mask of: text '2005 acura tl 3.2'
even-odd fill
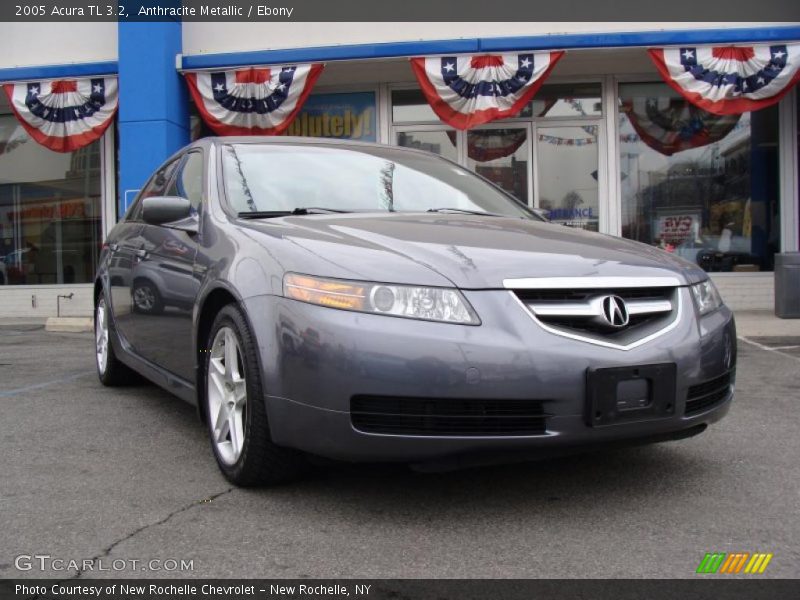
[[[378,145],[283,138],[207,138],[182,149],[156,171],[105,243],[95,287],[96,358],[100,380],[107,385],[125,383],[133,370],[197,406],[221,471],[235,484],[250,485],[278,482],[301,472],[311,456],[353,461],[403,461],[420,465],[515,460],[607,444],[637,443],[689,437],[726,414],[734,394],[736,339],[733,317],[705,273],[696,266],[647,245],[549,223],[477,174],[427,152]]]

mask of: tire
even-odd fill
[[[133,307],[136,312],[143,314],[159,314],[163,311],[164,305],[163,300],[156,286],[148,280],[143,279],[135,282],[133,292]]]
[[[277,484],[294,479],[306,471],[308,464],[303,454],[297,451],[275,445],[271,440],[264,398],[264,388],[258,361],[258,348],[243,312],[235,304],[229,304],[218,313],[212,326],[206,347],[203,377],[206,418],[211,446],[218,465],[224,476],[235,485],[245,487]]]
[[[94,309],[94,324],[96,365],[99,379],[104,386],[115,387],[126,385],[138,381],[138,375],[125,365],[116,357],[111,340],[111,326],[108,311],[102,291]]]

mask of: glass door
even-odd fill
[[[467,167],[484,177],[490,180],[524,204],[529,205],[532,195],[529,173],[529,167],[531,160],[531,148],[529,142],[529,126],[510,125],[505,127],[489,127],[467,131],[466,137]]]
[[[395,129],[395,143],[399,146],[423,150],[437,154],[458,163],[457,131],[439,126],[432,126],[419,125]]]
[[[550,212],[550,218],[553,222],[599,232],[599,205],[601,169],[599,163],[599,123],[584,123],[578,124],[557,124],[536,127],[537,206]]]

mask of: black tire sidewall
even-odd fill
[[[259,458],[252,455],[258,445],[254,440],[268,441],[269,431],[255,431],[256,412],[266,412],[262,399],[263,398],[260,368],[255,354],[257,350],[248,324],[241,310],[234,305],[228,305],[219,312],[212,326],[206,346],[203,377],[203,391],[208,433],[213,452],[219,467],[229,480],[239,482],[246,477],[246,471],[251,470],[251,462]],[[211,345],[217,333],[223,327],[229,327],[236,336],[240,351],[246,383],[247,398],[244,427],[244,443],[242,451],[236,462],[230,465],[222,461],[213,438],[213,431],[215,416],[211,414],[208,398],[208,377],[211,354]],[[266,419],[257,419],[265,423]]]

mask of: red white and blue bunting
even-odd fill
[[[411,65],[421,88],[430,105],[441,120],[458,129],[469,129],[481,124],[516,115],[533,97],[564,53],[557,52],[530,52],[496,55],[421,57],[411,59]]]
[[[77,79],[38,81],[8,84],[3,86],[13,111],[20,123],[34,140],[52,150],[59,152],[71,152],[87,145],[100,138],[113,120],[118,104],[118,86],[116,77],[98,77]]]
[[[681,98],[636,98],[622,103],[622,111],[627,116],[639,139],[662,155],[670,156],[678,152],[711,144],[724,138],[736,127],[741,115],[715,115],[695,106]]]
[[[762,109],[776,103],[800,80],[800,43],[742,46],[698,46],[649,50],[650,56],[666,82],[690,102],[707,111],[720,115],[740,114],[744,112]]]
[[[320,63],[262,68],[235,69],[211,72],[185,73],[190,92],[203,119],[217,135],[277,135],[285,130],[300,110],[323,68]]]

